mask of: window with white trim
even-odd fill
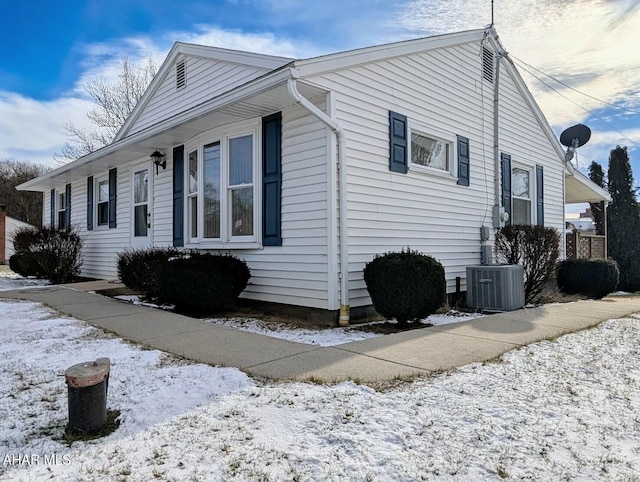
[[[66,194],[64,190],[60,191],[62,192],[58,192],[57,200],[58,200],[57,204],[58,222],[58,228],[63,229],[68,227],[66,222],[67,220],[67,212],[66,214],[67,209]]]
[[[444,138],[443,136],[438,136],[424,130],[411,127],[410,132],[410,140],[411,144],[410,155],[410,161],[413,167],[422,167],[432,169],[444,173],[453,175],[454,167],[452,161],[453,142]]]
[[[512,166],[512,215],[511,223],[515,225],[519,224],[526,225],[532,224],[532,169],[520,166]]]
[[[198,190],[199,186],[198,167],[198,151],[194,150],[188,154],[187,177],[187,229],[189,241],[197,241],[198,235]]]
[[[256,232],[258,209],[255,202],[258,198],[258,187],[254,181],[258,176],[259,157],[258,150],[258,124],[254,122],[251,126],[227,131],[214,131],[199,137],[199,143],[187,144],[188,160],[186,164],[185,189],[187,193],[187,235],[190,243],[206,247],[240,243],[257,243],[257,232]]]
[[[109,222],[109,181],[107,177],[106,179],[98,180],[97,185],[97,190],[96,197],[97,201],[96,206],[97,211],[96,215],[97,225],[100,226],[108,226]]]

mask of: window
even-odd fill
[[[218,142],[204,146],[203,164],[204,162],[204,207],[203,211],[204,223],[204,238],[211,239],[219,239],[221,236],[221,194],[220,190],[221,178],[221,170],[220,143]]]
[[[148,174],[149,173],[148,169],[142,169],[142,170],[134,172],[133,181],[133,188],[134,194],[133,198],[134,204],[134,237],[142,237],[147,236],[149,227],[149,220],[148,201],[149,189],[148,185],[149,181]]]
[[[188,191],[187,189],[188,199],[187,203],[188,209],[188,228],[189,238],[194,241],[198,235],[198,226],[197,222],[198,212],[198,187],[199,183],[198,174],[198,154],[197,150],[189,153],[188,162]]]
[[[58,204],[57,208],[58,212],[58,227],[62,229],[67,227],[67,207],[66,196],[65,192],[58,192]]]
[[[531,224],[532,219],[531,215],[532,211],[531,185],[531,170],[520,167],[513,167],[512,172],[512,224]]]
[[[97,191],[97,222],[98,226],[103,226],[108,225],[109,221],[109,181],[106,179],[98,182]]]
[[[240,242],[256,242],[256,210],[255,203],[257,186],[254,181],[258,172],[257,141],[257,126],[234,132],[213,132],[200,138],[203,142],[197,146],[191,146],[185,168],[186,179],[185,186],[187,197],[187,206],[185,211],[188,221],[186,227],[190,242],[201,244],[222,244]]]
[[[447,172],[451,172],[450,153],[450,143],[444,140],[423,133],[418,131],[412,130],[411,135],[411,160],[412,164],[440,170]]]
[[[229,139],[229,185],[231,208],[231,230],[232,236],[248,236],[253,235],[253,163],[253,135],[248,135],[240,137]]]

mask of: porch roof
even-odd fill
[[[612,200],[609,193],[593,182],[587,177],[575,168],[569,167],[565,175],[565,204],[595,202],[599,202],[603,201],[608,202]]]
[[[94,152],[18,186],[19,190],[45,192],[82,177],[96,175],[128,162],[148,157],[154,151],[158,150],[168,157],[173,147],[183,144],[198,134],[223,125],[243,120],[267,115],[282,110],[295,103],[288,92],[287,80],[297,75],[290,67],[284,67],[229,91],[201,104],[110,144]],[[299,90],[307,98],[311,100],[325,94],[324,90],[300,82]]]

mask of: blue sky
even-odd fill
[[[491,19],[491,0],[326,0],[314,3],[308,0],[151,0],[67,0],[56,2],[48,0],[0,1],[0,18],[4,19],[0,47],[0,159],[10,158],[54,165],[52,157],[65,144],[64,122],[90,127],[85,113],[92,107],[82,87],[90,78],[115,76],[122,55],[137,63],[152,57],[158,66],[176,40],[299,58],[405,39],[487,26]],[[593,158],[606,166],[609,151],[617,145],[628,145],[636,179],[640,177],[640,0],[533,0],[526,2],[495,0],[495,24],[503,42],[556,133],[580,121],[590,126],[593,132],[590,143],[579,150],[578,167],[585,168]],[[533,68],[554,76],[561,84]],[[600,101],[623,107],[615,108]],[[543,80],[546,86],[527,71]]]

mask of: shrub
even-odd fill
[[[76,275],[80,272],[83,241],[80,235],[72,228],[59,229],[51,226],[41,228],[29,227],[18,229],[13,236],[14,249],[18,257],[14,262],[14,266],[25,273],[48,279],[52,284],[57,284],[69,282]]]
[[[560,236],[556,229],[542,226],[524,225],[513,225],[504,227],[496,231],[495,242],[496,253],[499,262],[511,264],[522,264],[525,278],[525,302],[532,303],[540,293],[548,280],[552,278],[559,253]]]
[[[149,300],[155,299],[159,296],[158,287],[160,274],[167,264],[170,259],[183,256],[183,252],[173,247],[152,247],[154,248],[136,249],[130,249],[118,254],[117,269],[119,278],[125,286],[141,293]]]
[[[388,318],[394,318],[401,324],[422,319],[434,313],[444,303],[446,292],[445,274],[443,266],[433,257],[408,249],[400,252],[391,252],[377,256],[364,267],[364,279],[373,304],[377,312]]]
[[[557,270],[557,285],[561,292],[567,294],[583,294],[589,297],[598,299],[603,297],[615,290],[619,280],[619,272],[617,264],[614,260],[596,259],[569,259],[559,263]]]
[[[245,262],[229,255],[220,255],[193,253],[190,256],[169,261],[162,272],[159,279],[159,289],[160,301],[175,304],[177,311],[192,313],[217,313],[233,305],[240,294],[246,287],[251,275],[248,267]]]
[[[13,247],[15,254],[27,254],[31,252],[31,248],[37,241],[39,229],[31,226],[22,227],[15,230],[12,236]]]
[[[24,277],[35,276],[40,276],[40,267],[32,254],[28,253],[22,254],[14,254],[9,259],[9,266],[12,271]]]

